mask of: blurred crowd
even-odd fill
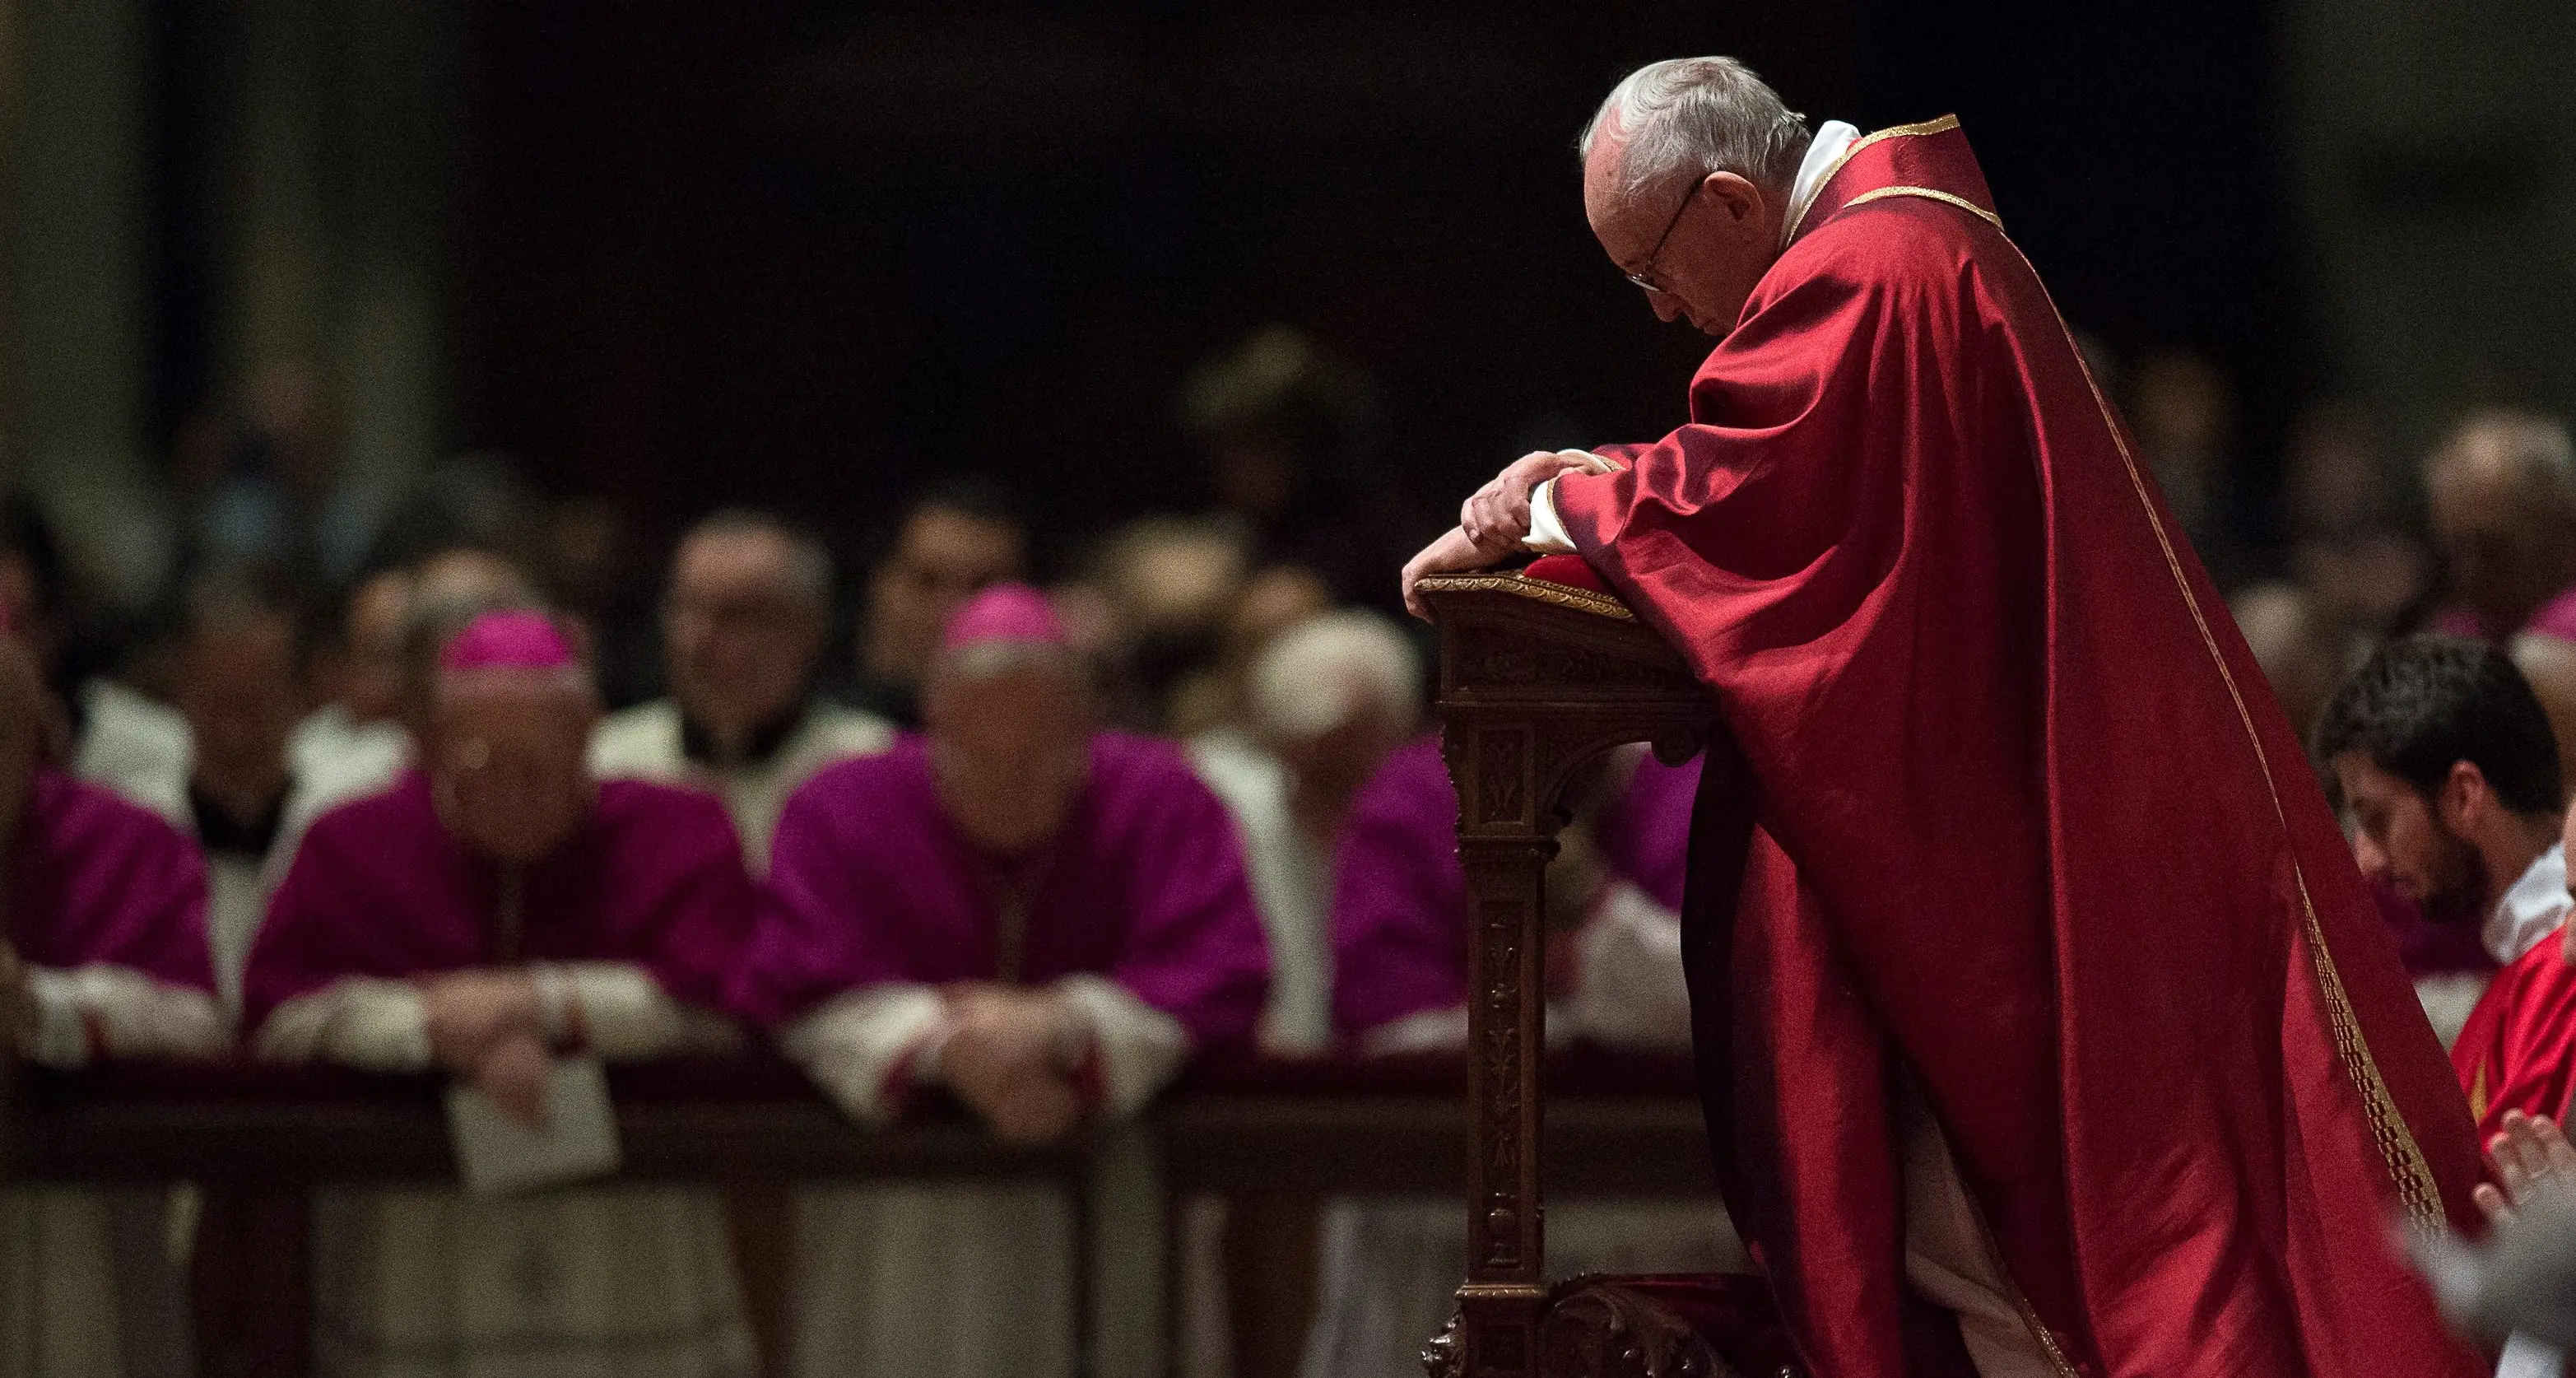
[[[1389,615],[1412,534],[1369,477],[1380,400],[1355,370],[1293,331],[1266,330],[1185,381],[1176,416],[1205,462],[1207,503],[1089,535],[1057,529],[1000,479],[952,473],[915,486],[854,546],[776,512],[729,507],[694,515],[655,568],[610,502],[542,494],[499,456],[461,455],[379,501],[330,463],[328,408],[292,369],[262,377],[236,419],[189,428],[169,505],[103,514],[21,494],[0,501],[0,806],[10,836],[0,997],[30,1061],[66,1071],[121,1057],[312,1062],[449,1077],[464,1190],[327,1192],[315,1202],[316,1360],[327,1373],[1052,1373],[1077,1365],[1071,1205],[1043,1186],[817,1185],[797,1192],[784,1348],[756,1352],[728,1201],[709,1190],[577,1186],[600,1165],[573,1146],[607,1117],[597,1064],[775,1048],[865,1130],[944,1102],[1015,1143],[1114,1129],[1200,1056],[1448,1055],[1464,1049],[1470,905],[1454,845],[1455,800],[1428,723],[1427,630]],[[1596,767],[1550,894],[1566,943],[1551,970],[1552,1038],[1673,1051],[1689,1044],[1676,911],[1695,773],[1625,753]],[[0,1332],[0,1375],[186,1371],[186,1300],[171,1258],[132,1241],[185,1240],[187,1213],[153,1192],[0,1190],[0,1297],[24,1323]],[[1351,1200],[1310,1217],[1322,1303],[1303,1334],[1256,1337],[1316,1373],[1403,1373],[1448,1312],[1465,1245],[1454,1201]],[[1634,1269],[1743,1266],[1723,1216],[1706,1203],[1566,1203],[1551,1226],[1560,1264]],[[1189,1372],[1225,1373],[1235,1344],[1222,1283],[1223,1209],[1194,1207]]]
[[[1207,361],[1177,388],[1173,418],[1198,466],[1176,493],[1136,495],[1143,514],[1106,528],[1071,529],[1036,510],[1000,476],[945,474],[898,486],[894,515],[830,513],[803,527],[840,545],[813,686],[828,698],[905,723],[942,614],[966,592],[1006,577],[1044,584],[1098,670],[1109,722],[1187,737],[1238,717],[1244,668],[1263,643],[1300,619],[1333,607],[1399,613],[1394,572],[1436,529],[1383,481],[1388,402],[1367,374],[1299,331],[1274,326]],[[293,694],[313,709],[365,695],[367,650],[351,638],[384,628],[393,584],[440,552],[471,552],[508,565],[527,591],[582,625],[605,705],[624,709],[668,690],[666,585],[653,566],[655,540],[611,494],[547,494],[505,454],[463,453],[389,486],[345,472],[333,441],[340,421],[315,369],[292,361],[260,370],[232,403],[189,418],[172,442],[165,486],[138,495],[100,486],[0,498],[10,588],[67,699],[97,679],[175,707],[177,654],[191,601],[217,585],[253,589],[294,620]],[[2406,455],[2357,403],[2321,401],[2292,418],[2276,465],[2252,465],[2228,374],[2206,355],[2171,349],[2122,358],[2089,339],[2086,352],[2127,416],[2136,444],[2297,721],[2310,721],[2338,674],[2378,638],[2426,627],[2511,635],[2566,583],[2552,533],[2567,504],[2546,476],[2558,421],[2503,409],[2472,414],[2427,454]],[[2278,474],[2276,495],[2248,492],[2248,473]]]
[[[999,477],[948,473],[916,484],[856,543],[749,507],[696,514],[657,563],[611,497],[544,494],[502,456],[464,454],[377,494],[334,463],[332,409],[308,370],[270,369],[229,413],[184,428],[165,503],[103,513],[18,493],[0,499],[0,812],[13,836],[1,985],[31,1059],[69,1069],[106,1056],[252,1057],[446,1073],[505,1117],[541,1125],[587,1113],[577,1064],[776,1046],[863,1127],[945,1098],[1009,1140],[1041,1141],[1138,1112],[1192,1058],[1216,1052],[1375,1056],[1463,1047],[1469,910],[1429,708],[1428,630],[1397,615],[1396,568],[1424,538],[1373,481],[1386,402],[1358,370],[1296,331],[1265,329],[1185,380],[1175,412],[1204,466],[1206,502],[1093,533],[1062,530]],[[2155,476],[2300,730],[2325,722],[2319,756],[2438,1026],[2455,1038],[2491,982],[2566,916],[2558,769],[2576,751],[2576,446],[2555,417],[2476,410],[2421,457],[2397,454],[2359,406],[2317,405],[2291,427],[2273,519],[2253,520],[2227,376],[2189,352],[2116,362],[2094,350]],[[347,1191],[317,1213],[317,1355],[330,1373],[743,1373],[756,1366],[721,1198],[660,1189],[492,1199],[449,1192]],[[1066,1257],[1067,1207],[1039,1188],[819,1187],[799,1196],[791,1366],[802,1373],[1069,1373],[1073,1282],[1029,1260]],[[1676,915],[1695,774],[1629,753],[1588,779],[1549,892],[1566,959],[1552,965],[1551,1037],[1637,1048],[1689,1047]],[[0,1374],[181,1372],[186,1361],[171,1279],[114,1254],[130,1193],[0,1193],[0,1300],[48,1320],[0,1337]],[[1309,1374],[1398,1374],[1446,1314],[1464,1250],[1454,1202],[1334,1202],[1319,1222],[1319,1311],[1301,1345]],[[1555,1264],[1632,1271],[1744,1266],[1731,1230],[1706,1205],[1588,1203],[1551,1212]],[[2488,812],[2446,804],[2452,763],[2477,762]],[[2547,856],[2562,858],[2546,904],[2517,889]],[[1225,1372],[1221,1315],[1188,1371]],[[489,1173],[544,1170],[495,1147]]]

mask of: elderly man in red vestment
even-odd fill
[[[1525,457],[1467,503],[1461,526],[1415,557],[1406,579],[1491,565],[1530,545],[1573,550],[1691,662],[1723,708],[1742,766],[1707,770],[1695,820],[1686,935],[1702,1075],[1722,1182],[1811,1371],[1829,1375],[2461,1375],[2482,1371],[2386,1244],[2388,1214],[2471,1227],[2479,1156],[2468,1111],[2287,722],[2002,219],[1955,119],[1861,135],[1839,123],[1814,133],[1737,63],[1715,57],[1653,64],[1617,87],[1583,139],[1585,208],[1598,239],[1658,312],[1721,338],[1690,386],[1690,421],[1654,445]]]

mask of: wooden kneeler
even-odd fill
[[[1469,950],[1469,1267],[1456,1318],[1423,1352],[1432,1378],[1548,1378],[1601,1375],[1771,1378],[1794,1370],[1786,1354],[1722,1358],[1706,1334],[1764,1332],[1771,1303],[1758,1278],[1579,1278],[1552,1288],[1544,1270],[1542,1182],[1545,871],[1569,816],[1564,797],[1578,765],[1608,749],[1644,740],[1670,765],[1724,740],[1718,708],[1678,654],[1575,561],[1550,558],[1525,573],[1431,577],[1418,586],[1440,634],[1439,697],[1445,756],[1459,799],[1458,839],[1474,915]]]

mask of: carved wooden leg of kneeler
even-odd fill
[[[1717,732],[1718,714],[1687,663],[1613,597],[1540,577],[1484,574],[1423,580],[1416,589],[1441,631],[1440,705],[1444,756],[1459,798],[1459,845],[1473,909],[1469,961],[1469,1277],[1459,1293],[1460,1316],[1423,1356],[1435,1378],[1538,1378],[1547,1365],[1541,1330],[1547,1307],[1541,1192],[1545,867],[1554,854],[1568,779],[1586,759],[1623,742],[1651,740],[1667,764],[1677,764]]]
[[[1538,1371],[1538,1327],[1545,1299],[1543,1207],[1540,1188],[1544,1037],[1544,870],[1556,844],[1523,813],[1513,836],[1477,837],[1475,826],[1506,821],[1480,818],[1468,824],[1460,846],[1475,916],[1469,975],[1468,1090],[1478,1122],[1472,1126],[1469,1172],[1469,1276],[1459,1293],[1464,1341],[1461,1373],[1467,1378],[1522,1378]]]

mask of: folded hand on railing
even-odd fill
[[[1074,1129],[1086,1105],[1076,1077],[1081,1052],[1078,1023],[1063,997],[1049,991],[1025,991],[975,984],[947,991],[950,1024],[939,1053],[941,1079],[1006,1142],[1021,1144],[1047,1143]]]

